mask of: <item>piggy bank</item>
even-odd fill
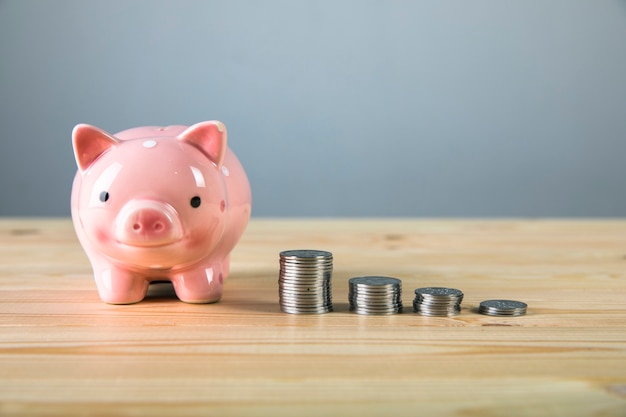
[[[227,133],[224,125],[217,121],[206,121],[191,126],[143,127],[129,129],[113,135],[90,125],[77,125],[73,131],[73,147],[78,169],[73,184],[71,200],[71,213],[76,234],[91,263],[99,294],[103,301],[114,304],[127,304],[141,301],[145,297],[149,284],[154,281],[171,281],[178,298],[187,303],[213,303],[222,297],[223,283],[229,272],[229,254],[241,236],[249,220],[251,208],[251,192],[245,172],[234,153],[227,146]]]

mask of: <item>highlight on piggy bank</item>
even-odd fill
[[[220,121],[206,121],[191,126],[139,127],[112,134],[90,125],[82,124],[76,126],[72,134],[73,148],[78,169],[74,179],[71,198],[71,214],[77,236],[90,261],[99,294],[103,301],[114,304],[129,304],[144,300],[151,281],[171,281],[178,298],[187,303],[214,303],[222,297],[224,279],[228,277],[230,253],[242,235],[250,217],[251,207],[251,191],[245,171],[236,156],[227,146],[227,131]]]

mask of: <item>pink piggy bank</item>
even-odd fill
[[[171,281],[179,300],[191,303],[210,303],[218,301],[222,295],[223,281],[229,273],[229,255],[242,234],[249,220],[251,208],[251,194],[248,179],[239,161],[227,145],[226,127],[220,122],[208,121],[191,126],[147,127],[134,128],[112,135],[90,125],[77,125],[73,131],[73,146],[78,169],[73,184],[71,203],[72,220],[79,240],[90,260],[100,297],[105,302],[115,304],[135,303],[144,300],[150,281]]]

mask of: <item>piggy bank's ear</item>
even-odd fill
[[[80,124],[75,126],[72,133],[73,147],[76,161],[79,168],[82,171],[86,170],[99,156],[120,142],[117,139],[108,133],[90,125],[84,124]]]
[[[178,136],[178,140],[188,143],[199,149],[212,161],[220,168],[222,164],[227,150],[227,135],[225,125],[218,121],[207,121],[193,125],[188,128]]]

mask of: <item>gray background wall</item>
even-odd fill
[[[220,119],[228,126],[230,143],[246,168],[253,188],[253,214],[261,216],[626,216],[626,1],[531,0],[527,1],[358,1],[110,1],[0,1],[0,215],[68,215],[70,187],[75,168],[70,142],[71,127],[83,121],[113,132],[140,125],[192,124],[206,119]]]

